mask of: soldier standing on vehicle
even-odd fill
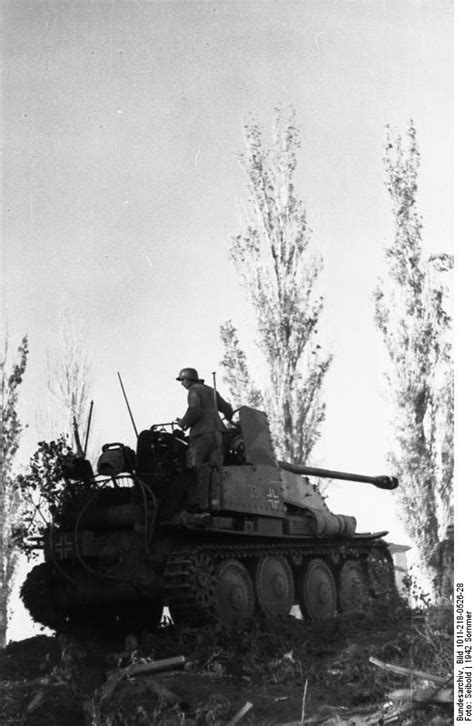
[[[233,411],[231,406],[223,399],[215,389],[204,384],[204,380],[199,378],[197,370],[193,368],[183,368],[177,378],[188,392],[188,409],[183,417],[177,419],[177,423],[185,430],[189,428],[189,436],[190,442],[187,454],[187,465],[192,468],[204,463],[216,466],[222,466],[223,461],[222,444],[222,431],[225,429],[218,412],[222,412],[227,420],[231,421]]]

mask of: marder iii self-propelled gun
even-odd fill
[[[388,601],[395,595],[392,559],[383,532],[357,534],[355,517],[331,513],[318,487],[318,480],[326,478],[366,482],[391,491],[399,482],[390,476],[373,477],[294,465],[276,460],[265,413],[243,406],[239,411],[239,423],[224,432],[224,464],[221,468],[204,465],[192,470],[186,467],[185,457],[188,441],[182,432],[167,424],[156,424],[138,436],[136,452],[120,444],[105,444],[94,475],[89,462],[80,459],[66,464],[64,490],[42,544],[45,562],[32,569],[22,586],[22,598],[33,619],[55,630],[81,624],[95,626],[112,621],[130,627],[152,627],[161,621],[163,606],[167,605],[175,622],[197,623],[214,619],[231,628],[256,615],[271,617],[285,616],[298,604],[304,619],[317,620],[345,611],[365,609],[378,600]]]

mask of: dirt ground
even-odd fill
[[[390,723],[447,725],[452,723],[452,704],[425,706],[393,721],[393,715],[401,705],[390,700],[389,695],[393,690],[412,686],[414,680],[376,666],[369,658],[449,678],[452,658],[452,634],[447,613],[421,614],[404,611],[399,613],[359,614],[336,618],[319,625],[311,624],[292,618],[276,623],[257,621],[239,633],[228,633],[219,626],[180,628],[170,625],[137,639],[133,634],[115,641],[92,638],[79,641],[71,636],[41,636],[11,643],[0,654],[0,725],[6,726],[111,726],[195,724],[201,726],[239,723],[269,725],[312,723],[327,726],[369,724],[376,726]],[[133,676],[133,666],[182,655],[184,663],[170,671]],[[247,711],[237,722],[234,717],[247,704]]]

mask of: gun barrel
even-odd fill
[[[398,480],[396,477],[384,475],[380,476],[371,476],[331,470],[326,469],[293,464],[288,463],[280,460],[278,463],[282,469],[298,474],[343,480],[358,482],[369,483],[381,489],[392,490],[398,487]]]

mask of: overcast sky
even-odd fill
[[[453,86],[452,2],[414,0],[182,1],[50,2],[2,1],[4,150],[3,164],[3,318],[13,348],[27,332],[31,351],[22,396],[22,421],[29,424],[22,447],[28,457],[43,434],[37,429],[38,409],[45,408],[46,354],[57,350],[60,315],[69,310],[93,360],[94,435],[99,442],[135,439],[115,373],[120,369],[139,429],[183,414],[186,394],[174,380],[180,367],[192,365],[209,381],[222,356],[218,325],[233,318],[246,344],[252,343],[252,314],[228,257],[230,238],[242,231],[241,210],[247,195],[237,156],[243,149],[243,126],[250,113],[269,130],[274,107],[294,107],[302,138],[296,189],[305,202],[314,242],[326,261],[321,288],[327,302],[320,332],[335,356],[326,384],[327,422],[313,460],[320,465],[372,474],[383,473],[390,437],[387,406],[383,396],[384,352],[374,327],[372,296],[393,227],[382,162],[386,124],[404,134],[411,118],[416,126],[421,156],[419,210],[423,217],[425,250],[452,252]],[[403,535],[395,522],[391,495],[363,485],[336,485],[335,506],[355,508],[362,529],[389,529],[399,541]]]

